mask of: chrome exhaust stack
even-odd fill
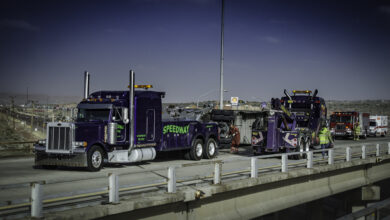
[[[131,152],[134,147],[134,96],[135,78],[135,74],[133,70],[130,70],[130,74],[129,95],[129,109],[130,107],[129,116],[130,123],[129,126],[129,147],[128,151],[130,155],[131,153]]]
[[[89,93],[90,76],[90,75],[86,70],[84,73],[84,97],[83,97],[85,100],[88,99]]]
[[[130,70],[129,101],[129,111],[123,111],[123,115],[128,113],[129,122],[128,127],[129,125],[129,148],[126,150],[115,150],[111,152],[108,152],[108,163],[123,163],[136,162],[148,160],[153,160],[156,156],[156,151],[154,147],[135,148],[135,140],[134,133],[135,135],[134,108],[135,86],[135,74],[133,70]]]
[[[316,97],[318,93],[318,89],[315,89],[314,93],[312,97],[315,98]]]
[[[290,99],[288,100],[292,100],[291,96],[289,95],[286,89],[284,89],[284,94]],[[289,109],[291,109],[291,103],[289,103]]]

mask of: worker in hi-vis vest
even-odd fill
[[[354,140],[359,140],[360,133],[361,131],[359,122],[356,122],[354,130]]]
[[[323,126],[319,133],[319,137],[320,141],[321,149],[325,149],[330,147],[330,143],[331,144],[333,145],[333,140],[331,136],[331,134],[329,130],[326,126]],[[325,151],[322,151],[322,155],[324,158],[325,154]]]

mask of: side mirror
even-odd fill
[[[124,124],[128,124],[129,122],[129,113],[128,108],[122,108],[122,114],[123,122]]]

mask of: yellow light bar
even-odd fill
[[[146,89],[153,88],[153,86],[151,85],[134,85],[134,88],[142,88]],[[130,88],[130,86],[127,87]]]
[[[293,90],[293,93],[297,93],[301,94],[304,93],[309,94],[307,93],[312,93],[312,91],[310,90]]]
[[[135,88],[153,88],[153,86],[151,85],[135,85]]]

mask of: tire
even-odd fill
[[[209,138],[206,144],[203,148],[203,158],[207,159],[211,159],[215,157],[217,155],[218,151],[218,147],[217,143],[213,138]]]
[[[295,152],[304,152],[305,150],[306,144],[304,140],[302,138],[298,146],[296,147]],[[295,160],[298,160],[306,158],[306,154],[304,153],[300,154],[294,155],[293,154],[291,158]]]
[[[304,143],[304,148],[305,146],[304,151],[310,151],[311,139],[309,138],[307,138]]]
[[[185,157],[188,158],[192,160],[196,160],[197,161],[201,159],[203,155],[203,141],[200,139],[196,139],[193,143],[190,150],[188,152],[188,156]]]
[[[104,155],[102,148],[96,145],[93,145],[89,150],[87,154],[87,161],[88,167],[86,168],[90,171],[94,172],[98,171],[103,167]]]

